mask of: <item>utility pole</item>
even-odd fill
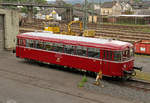
[[[84,5],[84,15],[83,26],[85,31],[87,28],[87,18],[88,20],[87,13],[87,4],[88,4],[87,0],[85,0]]]
[[[94,0],[92,0],[92,23],[94,23]]]
[[[101,0],[98,0],[99,8],[99,14],[100,12],[99,16],[99,20],[98,25],[100,26],[98,26],[100,29],[101,25],[100,25],[103,19],[101,13]]]

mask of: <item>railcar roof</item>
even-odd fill
[[[28,33],[24,33],[19,36],[30,36],[28,37],[33,36],[31,37],[47,38],[60,39],[65,40],[76,41],[88,43],[93,43],[98,45],[100,44],[104,47],[105,45],[110,48],[112,47],[115,48],[117,47],[119,49],[120,47],[120,49],[125,46],[127,46],[131,47],[133,45],[127,42],[124,42],[116,40],[103,39],[97,38],[82,37],[78,36],[62,35],[58,34],[54,34],[50,32],[26,32]]]

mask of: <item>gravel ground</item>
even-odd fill
[[[10,71],[24,73],[31,75],[37,76],[44,79],[45,77],[56,89],[56,87],[59,88],[61,87],[61,91],[63,86],[63,90],[64,88],[71,89],[72,92],[75,93],[79,90],[80,92],[82,91],[76,88],[75,87],[80,80],[81,75],[78,75],[70,73],[56,69],[45,69],[48,67],[40,66],[39,66],[33,63],[25,63],[23,60],[17,59],[13,56],[15,55],[10,55],[10,54],[6,52],[2,52],[1,54],[0,52],[0,58],[4,58],[5,59],[0,59],[0,67]],[[150,99],[150,92],[145,92],[141,90],[138,90],[125,87],[122,87],[118,85],[105,80],[101,81],[104,86],[104,88],[100,87],[102,86],[97,86],[93,85],[93,83],[95,80],[95,78],[88,77],[88,81],[85,85],[83,89],[87,90],[89,95],[93,93],[95,94],[96,93],[100,95],[101,97],[98,98],[103,98],[103,100],[105,96],[103,96],[102,95],[106,95],[111,97],[113,97],[115,98],[113,102],[119,99],[132,101],[135,103],[149,103]],[[143,66],[143,71],[148,72],[150,72],[149,66],[150,64],[150,56],[136,56],[135,60],[135,64],[138,66]],[[84,93],[81,95],[85,95],[87,93]],[[67,78],[71,76],[73,78]],[[25,94],[21,94],[22,97]],[[120,103],[125,103],[123,102],[117,102]],[[13,94],[16,95],[16,93]],[[58,75],[57,77],[55,76]],[[1,93],[0,95],[2,95]],[[97,94],[96,96],[98,96]],[[68,98],[70,98],[69,96]],[[74,89],[76,90],[73,90]],[[92,92],[89,92],[90,91]],[[18,96],[19,98],[19,95]]]
[[[105,103],[134,103],[130,100],[127,100],[122,98],[110,96],[109,94],[101,94],[96,91],[96,92],[91,91],[86,89],[87,88],[78,88],[77,86],[79,82],[80,82],[82,78],[82,74],[73,73],[68,71],[62,70],[60,70],[64,68],[59,68],[51,66],[37,65],[39,64],[26,62],[22,59],[20,59],[16,58],[14,54],[7,52],[0,52],[0,103],[7,103],[11,101],[8,101],[12,99],[14,100],[18,103],[42,103],[40,102],[47,103],[51,102],[54,103]],[[136,103],[138,102],[133,102]]]
[[[137,90],[132,88],[124,87],[120,87],[119,85],[111,83],[105,80],[102,81],[102,83],[104,86],[104,88],[100,87],[102,86],[97,86],[93,85],[94,78],[88,78],[88,82],[85,84],[85,88],[92,91],[95,91],[102,94],[108,94],[112,96],[121,98],[130,100],[135,101],[140,101],[142,103],[150,103],[150,91],[148,92],[146,92],[142,90]],[[150,72],[150,56],[141,55],[137,55],[135,58],[135,66],[141,66],[143,67],[143,71],[146,72]]]
[[[150,99],[149,96],[150,98],[150,92],[144,92],[143,90],[139,90],[133,89],[126,87],[120,87],[119,85],[110,83],[110,82],[104,80],[101,82],[104,86],[103,88],[100,86],[93,85],[94,78],[88,78],[88,82],[85,84],[85,88],[88,90],[95,91],[101,94],[106,94],[111,96],[120,98],[130,100],[134,102],[137,102],[135,101],[142,103],[149,103]]]
[[[140,55],[136,55],[135,60],[135,66],[142,66],[143,67],[143,71],[146,72],[150,72],[150,56]]]

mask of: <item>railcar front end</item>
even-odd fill
[[[113,51],[112,54],[113,52],[112,57],[112,59],[108,61],[108,59],[107,61],[105,57],[103,60],[104,63],[103,64],[104,69],[103,67],[103,71],[105,75],[109,74],[108,70],[109,72],[110,70],[110,75],[113,77],[129,78],[131,78],[131,77],[136,75],[135,69],[142,70],[142,68],[136,67],[134,65],[134,47],[132,46],[129,47],[128,45],[127,47],[118,51]]]

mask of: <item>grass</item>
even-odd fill
[[[146,81],[150,83],[150,73],[144,72],[143,72],[136,70],[136,76],[134,76],[138,79]]]
[[[78,87],[84,87],[84,85],[87,81],[87,77],[84,75],[81,81],[79,82]]]
[[[82,82],[81,81],[78,85],[78,87],[84,87],[84,83]]]
[[[81,82],[87,82],[87,77],[84,75]]]

